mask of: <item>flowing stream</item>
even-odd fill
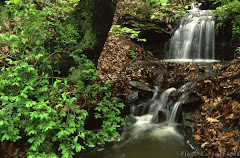
[[[131,116],[135,121],[129,128],[125,129],[121,136],[120,142],[119,142],[112,146],[103,148],[89,154],[89,153],[83,156],[85,158],[145,158],[175,158],[182,157],[181,153],[185,148],[185,143],[184,138],[181,133],[181,124],[177,123],[179,108],[188,98],[188,90],[192,85],[191,83],[187,83],[178,89],[174,88],[169,88],[164,91],[160,94],[158,86],[153,91],[153,96],[152,98],[137,105],[131,105]],[[175,103],[169,100],[169,96],[173,91],[177,91],[181,93],[180,97],[179,97]],[[158,115],[161,113],[161,116]],[[162,118],[161,120],[158,118]]]
[[[205,10],[200,10],[201,3],[197,4],[198,3],[192,3],[192,8],[189,12],[186,17],[182,19],[180,25],[173,35],[170,41],[169,46],[169,50],[165,53],[165,57],[166,61],[183,62],[188,62],[192,61],[197,62],[218,62],[215,59],[215,17],[213,16],[211,11]]]

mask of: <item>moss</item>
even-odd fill
[[[81,0],[76,8],[69,18],[67,19],[66,24],[71,23],[77,29],[80,36],[79,37],[79,48],[82,49],[84,54],[96,64],[101,52],[109,31],[112,24],[113,17],[115,10],[116,5],[116,1],[104,0],[97,1],[95,0]]]
[[[87,29],[84,33],[80,43],[79,44],[80,48],[83,50],[90,50],[94,48],[94,47],[97,43],[96,39],[96,35],[92,28],[88,28],[90,29]]]
[[[96,44],[96,34],[93,27],[93,19],[94,5],[94,1],[92,0],[81,0],[75,10],[67,21],[67,23],[71,23],[78,31],[80,35],[79,40],[79,48],[83,50],[83,51],[87,51],[93,49]]]

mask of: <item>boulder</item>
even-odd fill
[[[144,49],[150,51],[153,55],[155,58],[159,58],[159,59],[163,58],[163,56],[165,45],[170,38],[171,37],[170,33],[169,24],[164,21],[147,19],[141,19],[132,15],[126,14],[117,22],[121,25],[121,26],[126,27],[133,29],[137,31],[141,31],[139,38],[144,39],[146,39],[146,42],[144,42],[138,43],[142,45],[143,45]]]

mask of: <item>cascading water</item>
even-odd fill
[[[176,88],[169,88],[163,92],[159,97],[158,94],[159,90],[157,86],[155,88],[153,96],[150,100],[138,105],[132,106],[131,109],[131,116],[135,118],[136,120],[136,125],[140,125],[149,123],[153,123],[157,121],[159,111],[163,112],[162,113],[166,118],[165,124],[169,126],[174,127],[173,123],[176,123],[177,113],[180,105],[184,103],[188,98],[188,94],[187,90],[193,85],[189,82],[181,87],[177,90]],[[172,91],[178,91],[182,93],[182,94],[175,103],[170,102],[168,98]],[[145,112],[147,107],[149,112]],[[173,105],[173,106],[170,105],[174,104]]]
[[[186,17],[182,19],[179,27],[174,33],[170,40],[169,47],[169,51],[166,52],[165,57],[167,61],[180,61],[186,62],[191,61],[202,62],[216,62],[215,57],[215,33],[214,29],[215,25],[215,19],[211,11],[201,10],[199,8],[201,4],[192,3],[192,8]]]
[[[175,158],[180,157],[180,149],[184,144],[182,135],[177,131],[177,119],[180,105],[184,103],[188,98],[188,94],[187,90],[193,85],[191,83],[187,83],[178,89],[174,88],[169,88],[163,92],[158,96],[159,88],[155,86],[153,97],[149,100],[137,105],[131,106],[131,117],[135,118],[136,122],[126,130],[122,134],[120,143],[115,145],[115,150],[119,151],[116,157],[117,158],[126,158],[159,157],[160,153],[162,155],[160,157],[168,157]],[[169,100],[169,95],[174,91],[178,91],[182,93],[175,103]],[[138,150],[142,145],[151,147],[150,152],[146,150],[143,152],[149,154],[147,156]],[[156,123],[159,122],[159,114],[160,110],[165,119],[160,123]]]
[[[152,98],[139,104],[131,106],[131,112],[130,116],[135,119],[135,122],[122,133],[120,141],[111,148],[100,149],[95,153],[90,153],[87,155],[82,155],[86,158],[127,158],[147,158],[145,157],[154,158],[182,158],[181,151],[186,150],[183,137],[179,130],[180,125],[177,121],[178,116],[179,108],[188,98],[188,89],[190,89],[192,85],[191,83],[187,83],[178,89],[174,88],[169,88],[164,91],[159,96],[159,87],[155,87]],[[169,99],[169,95],[174,91],[177,91],[181,93],[181,95],[175,103]],[[160,120],[159,111],[162,115]]]

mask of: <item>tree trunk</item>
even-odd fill
[[[100,55],[105,42],[109,31],[112,24],[114,14],[116,7],[117,0],[80,0],[79,4],[78,5],[75,9],[75,10],[67,21],[67,23],[69,23],[73,25],[78,31],[80,35],[79,40],[79,48],[82,49],[84,54],[96,64]]]

